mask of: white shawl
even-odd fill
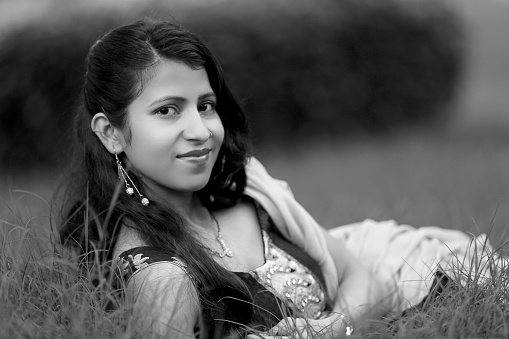
[[[338,246],[346,246],[361,263],[377,276],[394,291],[395,310],[402,310],[419,303],[428,293],[434,273],[438,267],[452,275],[455,267],[460,266],[467,272],[472,265],[470,258],[484,258],[491,248],[484,234],[475,239],[460,231],[443,229],[436,227],[422,227],[417,229],[407,225],[398,225],[393,221],[376,222],[370,219],[362,222],[334,228],[328,231],[332,236],[339,239]],[[295,199],[286,182],[272,178],[257,159],[251,158],[246,167],[247,181],[245,193],[257,201],[268,213],[279,230],[287,239],[307,252],[320,266],[324,274],[328,296],[335,298],[339,282],[334,262],[329,252],[320,226],[313,218]],[[480,269],[488,276],[488,268],[481,265]]]

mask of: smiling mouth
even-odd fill
[[[183,159],[184,158],[201,158],[207,156],[211,151],[211,149],[209,148],[202,148],[204,149],[195,150],[182,154],[177,155],[177,158]]]

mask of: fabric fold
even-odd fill
[[[245,194],[256,200],[267,212],[283,236],[293,243],[306,251],[312,258],[318,262],[324,274],[326,285],[328,296],[335,296],[338,284],[338,278],[334,262],[327,249],[326,241],[321,227],[305,209],[295,200],[287,183],[283,181],[272,178],[267,172],[261,163],[256,158],[251,158],[246,166],[247,182]]]
[[[479,266],[474,270],[486,278],[490,276],[489,265],[480,263],[474,259],[486,260],[493,249],[484,234],[474,238],[460,231],[430,226],[417,228],[407,225],[399,225],[394,221],[385,221],[379,222],[368,219],[362,222],[336,227],[329,230],[329,234],[343,241],[347,248],[363,265],[376,275],[393,291],[395,311],[400,311],[418,304],[428,293],[437,270],[454,275],[460,270],[466,272],[471,271],[474,264]],[[322,227],[314,219],[295,199],[287,183],[271,177],[260,162],[256,158],[251,158],[246,166],[247,182],[245,194],[256,200],[268,213],[276,226],[287,239],[307,252],[312,258],[318,262],[324,274],[328,295],[333,298],[336,294],[338,286],[338,277],[333,259],[328,251]]]

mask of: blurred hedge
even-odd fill
[[[406,2],[394,0],[291,0],[223,1],[204,0],[188,2],[148,1],[127,7],[121,0],[105,9],[98,1],[79,5],[76,1],[61,2],[50,12],[41,13],[38,19],[3,32],[4,37],[0,43],[0,158],[1,165],[21,169],[34,164],[54,165],[64,161],[70,118],[81,83],[84,57],[89,46],[104,30],[147,14],[161,16],[172,15],[176,20],[199,34],[220,57],[232,88],[248,111],[257,145],[274,141],[293,144],[310,136],[347,135],[360,131],[384,133],[401,127],[418,126],[444,115],[460,78],[463,61],[463,29],[461,19],[445,1],[417,0]]]

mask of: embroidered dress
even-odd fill
[[[284,238],[274,225],[265,210],[256,204],[264,245],[264,251],[265,263],[249,272],[232,272],[245,282],[254,299],[250,303],[242,302],[235,305],[237,308],[226,314],[214,314],[207,310],[203,309],[203,318],[210,326],[208,334],[210,338],[227,337],[227,334],[238,333],[237,337],[241,338],[245,336],[244,326],[264,330],[273,326],[286,316],[301,317],[316,319],[327,315],[331,308],[331,302],[326,292],[323,274],[318,264],[305,252]],[[192,275],[187,269],[185,261],[151,247],[137,247],[124,252],[118,257],[118,267],[127,283],[138,272],[148,267],[164,262],[173,264],[181,268],[193,279]],[[429,302],[440,294],[443,288],[451,283],[449,277],[440,271],[434,274],[433,283],[426,296],[417,304],[413,307],[404,311],[400,316],[408,316],[424,308]],[[238,321],[234,314],[249,314],[248,318],[243,317],[243,321]],[[226,297],[234,295],[234,291],[224,291],[221,295]],[[204,289],[198,286],[199,293],[206,293]],[[199,328],[194,332],[199,334]]]
[[[326,305],[325,294],[320,284],[319,280],[309,269],[283,250],[273,244],[266,231],[262,231],[263,235],[265,254],[265,264],[249,272],[258,282],[280,299],[285,301],[286,305],[292,309],[294,316],[304,317],[314,319],[320,317]]]
[[[232,272],[245,282],[254,299],[248,303],[240,303],[242,309],[236,309],[235,313],[252,314],[249,318],[242,321],[241,325],[246,325],[252,328],[267,329],[273,326],[286,316],[304,317],[316,319],[323,315],[324,311],[331,311],[326,294],[323,275],[317,263],[305,252],[282,237],[264,210],[257,206],[257,210],[264,244],[264,251],[265,263],[249,272]],[[137,247],[124,252],[118,257],[118,267],[122,272],[124,279],[127,283],[135,274],[143,269],[162,262],[172,263],[180,267],[192,278],[192,273],[188,271],[184,259],[169,255],[151,247]],[[203,318],[211,324],[210,332],[217,333],[217,327],[223,327],[231,329],[231,323],[239,319],[221,318],[204,310]],[[237,326],[234,331],[242,331],[242,326]],[[202,290],[197,286],[200,293],[205,293],[206,289]],[[222,321],[227,325],[218,324]]]

